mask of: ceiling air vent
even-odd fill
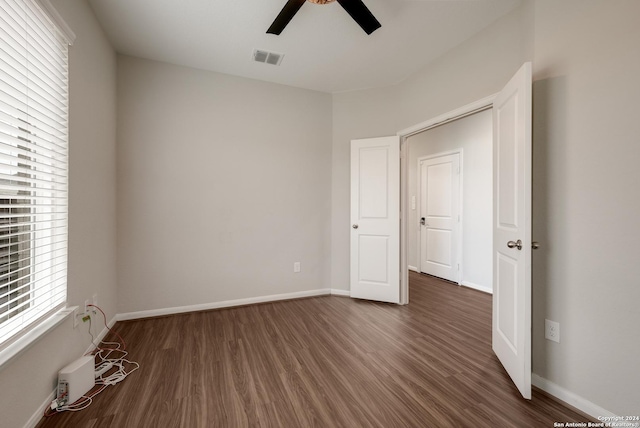
[[[284,54],[255,49],[253,53],[253,57],[256,62],[260,62],[275,65],[280,65],[281,62],[284,56]]]

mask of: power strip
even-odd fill
[[[102,364],[95,369],[95,378],[97,378],[101,376],[108,371],[113,368],[113,363],[109,362],[103,362]]]

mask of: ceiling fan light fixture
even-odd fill
[[[319,4],[326,4],[331,3],[337,0],[306,0],[310,2],[310,3]]]

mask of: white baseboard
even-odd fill
[[[538,388],[581,411],[597,420],[600,417],[613,417],[618,416],[611,412],[564,388],[532,372],[532,384]]]
[[[461,281],[460,285],[490,294],[494,294],[492,288],[480,285],[467,281]]]
[[[350,296],[350,292],[349,290],[335,289],[331,289],[331,295],[341,296],[348,297]]]
[[[408,269],[415,272],[420,273],[420,272],[417,267],[416,267],[409,265],[408,264]]]
[[[43,417],[43,412],[45,408],[48,408],[56,396],[56,390],[54,390],[45,400],[38,408],[34,414],[28,420],[22,428],[35,428],[38,423],[40,422]]]
[[[111,319],[103,329],[96,337],[93,343],[89,346],[85,352],[85,354],[87,354],[93,351],[101,341],[102,341],[109,331],[119,319],[119,318],[118,314]]]
[[[309,297],[328,295],[332,293],[332,289],[317,289],[313,290],[272,295],[249,298],[199,304],[186,306],[174,307],[150,310],[122,313],[116,316],[117,321],[129,320],[190,312],[207,310],[223,308],[275,301]]]

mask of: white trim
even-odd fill
[[[400,305],[405,305],[409,303],[409,285],[408,256],[408,227],[407,229],[408,214],[410,210],[408,190],[408,146],[405,142],[406,136],[400,136],[400,229]]]
[[[120,320],[118,313],[111,319],[103,329],[96,337],[95,339],[87,349],[85,352],[85,354],[92,352],[96,349],[98,344],[100,344],[109,331],[114,326],[116,322]],[[100,315],[95,315],[98,319],[99,316]],[[94,315],[90,315],[93,317]]]
[[[73,31],[51,3],[50,4],[50,0],[36,0],[36,2],[43,10],[56,27],[60,33],[66,40],[69,45],[73,45],[76,37],[75,33]]]
[[[349,290],[335,289],[331,289],[331,295],[340,296],[350,297],[350,292]]]
[[[21,337],[0,351],[0,370],[2,370],[16,358],[32,346],[43,337],[58,326],[67,318],[72,315],[77,306],[72,307],[66,307],[61,309],[43,321],[39,323],[32,329]]]
[[[490,294],[493,294],[493,291],[491,287],[480,285],[467,281],[461,281],[460,284],[462,286],[473,289]]]
[[[199,311],[261,303],[284,300],[318,296],[331,295],[332,289],[320,289],[305,291],[248,298],[184,306],[132,312],[118,314],[115,320],[120,321],[160,316],[189,312]]]
[[[421,273],[420,272],[418,268],[414,266],[408,265],[408,269],[411,271],[413,271],[417,273]]]
[[[571,406],[599,420],[598,417],[616,417],[617,415],[566,389],[532,372],[532,384],[538,388],[553,396]]]
[[[409,209],[408,198],[408,161],[406,139],[410,136],[440,125],[493,107],[493,102],[497,95],[496,93],[436,117],[404,129],[396,133],[400,137],[401,169],[401,199],[400,203],[401,219],[400,253],[401,265],[400,304],[409,304],[408,270],[408,243],[406,225],[408,221],[408,213]]]
[[[51,403],[56,397],[56,389],[53,390],[38,408],[34,414],[30,417],[23,427],[24,428],[35,428],[40,421],[41,421],[43,417],[43,413],[44,409],[49,407]]]
[[[397,132],[398,136],[406,138],[429,129],[464,117],[490,108],[493,106],[493,102],[497,95],[496,93],[466,105],[433,118],[407,128]]]

